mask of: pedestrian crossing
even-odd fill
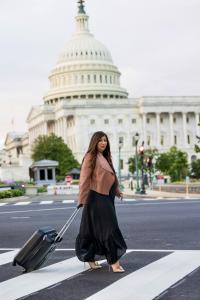
[[[19,271],[15,276],[5,280],[1,279],[0,286],[0,299],[5,300],[28,299],[33,293],[37,293],[37,300],[42,294],[47,296],[40,299],[64,299],[52,297],[51,294],[54,289],[59,291],[68,288],[68,299],[106,300],[109,299],[122,300],[152,300],[156,298],[172,286],[184,278],[195,270],[200,266],[200,250],[177,250],[129,249],[126,255],[126,259],[123,263],[124,268],[128,271],[122,274],[117,274],[112,272],[108,272],[107,264],[102,260],[103,268],[99,270],[91,270],[87,265],[85,266],[74,255],[74,249],[57,249],[55,254],[70,252],[69,258],[61,260],[55,263],[51,259],[51,263],[39,270],[27,274],[23,274]],[[16,269],[10,264],[19,249],[10,249],[0,254],[0,274],[4,273],[4,266],[10,267],[11,271]],[[140,260],[135,261],[134,258],[139,253],[144,255],[155,252],[160,253],[160,257],[155,257],[154,261],[150,261],[144,265],[140,264]],[[84,296],[78,288],[73,288],[80,285],[81,280],[84,281],[85,289],[82,290]],[[133,261],[134,268],[128,268],[130,261]],[[88,294],[87,286],[92,285],[92,289]],[[104,284],[99,289],[99,282]],[[70,292],[74,294],[70,297]],[[69,285],[71,280],[73,284]],[[2,247],[0,251],[4,251]],[[62,285],[55,286],[60,283]]]

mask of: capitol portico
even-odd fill
[[[129,98],[128,93],[120,84],[120,72],[114,64],[110,53],[104,45],[95,39],[89,30],[88,19],[83,2],[79,0],[78,14],[75,19],[76,27],[75,32],[62,51],[55,66],[50,73],[49,77],[50,83],[50,90],[43,96],[44,104],[32,108],[27,118],[30,146],[39,135],[54,133],[58,136],[61,136],[71,149],[80,163],[87,148],[91,135],[98,130],[106,131],[110,139],[113,158],[116,170],[118,166],[118,150],[119,141],[122,141],[121,158],[122,173],[128,174],[128,158],[134,155],[135,147],[134,137],[137,131],[140,136],[140,142],[144,141],[146,148],[156,148],[160,151],[166,151],[173,145],[182,150],[188,152],[189,162],[194,154],[196,155],[194,151],[195,137],[200,134],[198,123],[200,122],[200,97],[151,97]]]

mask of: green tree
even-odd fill
[[[200,179],[200,159],[195,159],[197,160],[192,161],[191,166],[190,176],[196,179]]]
[[[188,173],[188,166],[187,153],[177,149],[174,145],[173,147],[171,147],[169,151],[164,153],[159,154],[159,155],[156,162],[156,169],[161,171],[163,173],[170,176],[172,181],[183,180]]]
[[[73,168],[77,168],[81,166],[79,164],[78,162],[74,157],[72,152],[67,145],[66,145],[61,137],[58,137],[54,134],[52,134],[48,136],[46,135],[40,135],[36,140],[33,146],[32,151],[32,159],[35,161],[46,159],[59,161],[59,165],[57,171],[57,175],[64,176],[69,171]]]
[[[151,149],[148,149],[144,151],[144,162],[145,168],[147,171],[148,167],[147,164],[147,160],[150,156],[153,160],[153,158],[158,156],[158,150],[155,148]],[[135,154],[134,156],[129,158],[128,161],[129,168],[129,172],[133,174],[136,170],[135,159]],[[141,162],[140,155],[138,152],[138,168],[140,171],[141,167]],[[152,164],[152,166],[151,169],[153,166]]]
[[[136,172],[135,159],[135,155],[134,157],[130,157],[128,160],[129,170],[130,173],[134,174],[135,170]]]

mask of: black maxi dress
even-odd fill
[[[102,259],[107,259],[108,264],[113,264],[119,260],[122,255],[126,252],[127,247],[118,225],[114,202],[115,195],[114,194],[114,184],[110,191],[109,195],[104,195],[91,190],[89,193],[87,203],[84,205],[80,227],[80,230],[76,240],[75,246],[76,254],[79,260],[85,262],[89,262],[96,261]]]

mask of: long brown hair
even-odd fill
[[[98,151],[97,146],[102,137],[105,136],[107,140],[107,145],[105,149],[102,154],[106,159],[113,170],[115,174],[115,172],[112,161],[110,147],[110,143],[107,134],[102,131],[96,131],[91,138],[87,152],[91,154],[91,163],[92,173],[94,169],[95,168]]]

